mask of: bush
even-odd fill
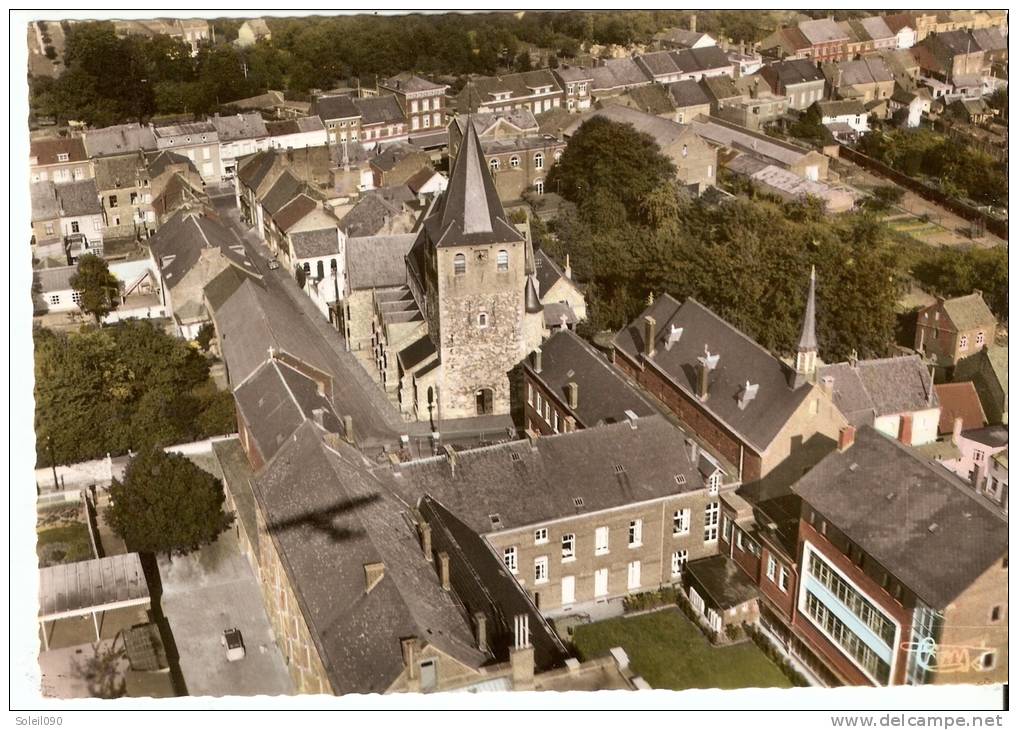
[[[666,586],[656,591],[650,591],[626,596],[623,600],[624,609],[626,613],[648,610],[660,607],[675,605],[677,601],[677,597],[680,592],[674,587]]]
[[[744,629],[742,625],[730,624],[725,627],[725,636],[730,641],[736,641],[743,637],[744,633]]]
[[[44,50],[44,54],[46,58],[52,61],[56,59],[57,55],[56,49],[51,45],[47,45]]]
[[[746,624],[744,628],[745,632],[769,659],[777,665],[794,686],[805,687],[811,685],[792,664],[773,644],[762,632],[757,626]]]

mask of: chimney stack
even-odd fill
[[[417,671],[417,663],[418,643],[416,637],[401,638],[401,646],[404,664],[409,669],[409,679],[416,679]]]
[[[697,17],[695,13],[690,16],[689,25],[689,30],[694,33],[697,31]]]
[[[953,422],[952,439],[952,443],[957,446],[959,443],[963,427],[963,417],[956,417]]]
[[[854,443],[856,430],[854,426],[846,425],[839,430],[838,441],[838,451],[843,452],[850,448]]]
[[[695,466],[697,464],[699,456],[699,444],[694,440],[689,440],[690,454],[690,463]]]
[[[698,398],[702,401],[706,401],[709,395],[709,369],[702,361],[697,368],[697,374],[698,378],[697,383],[697,392]]]
[[[644,356],[648,358],[652,357],[654,353],[654,345],[656,337],[656,320],[650,315],[644,317]]]
[[[510,661],[513,690],[532,690],[534,681],[534,649],[530,641],[529,614],[519,614],[514,617],[514,645],[510,650]]]
[[[315,424],[320,427],[324,428],[324,417],[325,409],[320,407],[312,409],[312,416]]]
[[[542,371],[542,352],[540,346],[534,350],[533,357],[533,368],[536,374],[540,374]]]
[[[911,445],[912,438],[913,414],[909,413],[900,415],[899,434],[899,439],[901,443],[907,446]]]
[[[487,652],[488,648],[486,624],[488,619],[483,612],[475,612],[474,617],[476,630],[477,648],[482,652]]]
[[[345,415],[343,418],[344,434],[346,439],[350,444],[354,443],[353,422],[353,417],[350,415]]]
[[[450,591],[449,558],[449,554],[443,551],[438,554],[439,560],[439,570],[442,589],[446,591]]]
[[[833,395],[833,390],[834,380],[833,376],[828,375],[820,378],[820,388],[822,392],[829,396]]]
[[[571,410],[576,410],[578,406],[578,384],[574,382],[569,382],[566,387],[567,393],[568,405]]]
[[[422,551],[426,560],[431,563],[433,559],[432,550],[432,537],[430,524],[425,521],[421,521],[419,525]]]

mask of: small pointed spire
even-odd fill
[[[567,279],[572,279],[572,271],[570,261],[570,257],[568,253],[566,255],[564,274]]]
[[[810,281],[802,331],[798,346],[798,352],[817,351],[816,327],[815,294],[816,276],[815,265],[811,270]]]
[[[525,311],[532,314],[543,311],[543,305],[540,300],[534,276],[528,276],[525,291]]]

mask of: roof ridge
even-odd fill
[[[683,306],[687,303],[692,302],[712,316],[737,334],[776,362],[783,368],[787,368],[787,365],[777,356],[743,331],[723,318],[711,309],[691,296],[688,296]]]

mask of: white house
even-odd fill
[[[269,134],[264,121],[258,112],[251,113],[221,116],[217,113],[211,121],[218,134],[220,162],[223,180],[230,180],[236,175],[237,159],[269,148]]]
[[[864,104],[857,100],[840,100],[836,101],[823,101],[815,103],[821,116],[821,123],[830,128],[837,138],[841,133],[862,134],[869,132],[868,117]]]
[[[154,293],[155,281],[149,258],[110,263],[109,270],[120,281],[120,303],[117,309],[105,318],[103,322],[110,323],[130,318],[152,318],[165,316],[165,310]],[[51,268],[39,269],[33,272],[38,291],[34,296],[34,311],[36,315],[80,312],[81,294],[70,286],[70,282],[77,270],[76,265]]]
[[[291,120],[271,122],[266,123],[268,134],[268,146],[281,149],[293,149],[307,147],[326,146],[328,142],[328,133],[319,116],[310,116]]]
[[[247,20],[240,26],[235,44],[240,47],[248,47],[255,44],[260,40],[271,41],[271,33],[265,20],[261,18],[256,18]]]
[[[288,232],[289,256],[293,269],[290,273],[296,277],[296,268],[302,269],[304,274],[304,289],[324,317],[328,318],[330,305],[342,298],[345,279],[345,249],[346,237],[333,216],[319,210],[301,220],[296,229]]]

